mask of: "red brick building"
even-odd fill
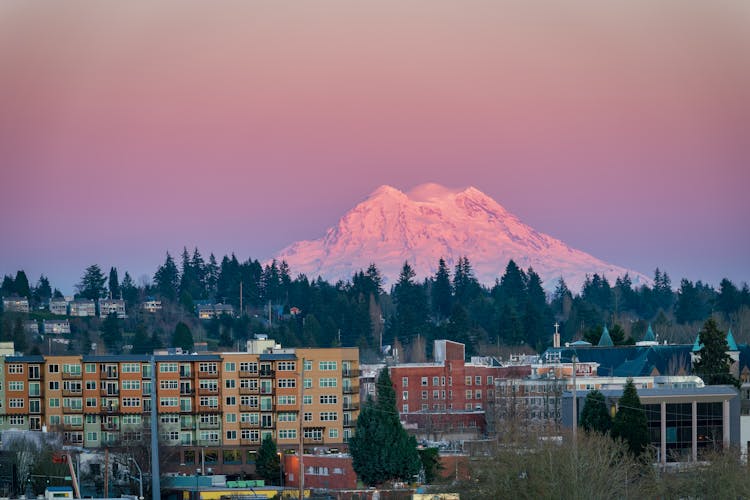
[[[434,351],[435,362],[400,364],[388,368],[396,393],[397,406],[402,420],[411,432],[427,439],[434,440],[448,439],[449,435],[482,435],[486,427],[485,412],[488,405],[494,402],[495,380],[499,378],[522,377],[530,374],[530,367],[503,367],[495,358],[475,357],[469,362],[465,362],[465,348],[463,344],[447,340],[436,340]]]
[[[328,454],[324,455],[303,455],[303,464],[305,471],[304,483],[305,488],[338,489],[355,489],[357,484],[357,478],[352,466],[352,458],[348,455],[337,455]],[[299,460],[298,455],[285,454],[283,467],[284,487],[299,487]]]

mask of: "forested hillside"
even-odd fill
[[[441,260],[435,275],[419,283],[407,261],[395,285],[385,290],[376,262],[353,275],[349,281],[333,283],[295,273],[285,262],[263,265],[257,260],[239,261],[235,255],[204,259],[197,248],[191,254],[186,248],[177,262],[169,253],[150,283],[136,284],[127,271],[120,282],[117,268],[111,268],[108,275],[96,264],[84,270],[75,295],[82,298],[122,297],[126,304],[128,318],[70,318],[71,334],[66,334],[67,344],[52,342],[26,330],[26,321],[54,318],[44,307],[52,297],[62,297],[44,275],[32,286],[23,270],[4,278],[0,290],[2,297],[21,296],[30,300],[30,314],[4,312],[0,318],[0,340],[14,340],[17,349],[28,353],[58,351],[89,353],[94,342],[98,352],[149,352],[155,347],[177,345],[192,349],[195,342],[206,342],[209,348],[235,348],[254,334],[266,334],[286,346],[358,346],[365,361],[376,360],[381,345],[399,345],[403,360],[422,361],[430,358],[433,338],[446,338],[466,343],[468,354],[500,354],[524,351],[541,351],[551,343],[554,323],[559,323],[563,341],[583,339],[596,343],[605,323],[615,344],[640,341],[650,323],[661,341],[692,342],[703,321],[713,314],[725,329],[731,327],[738,342],[746,342],[750,336],[750,291],[746,282],[740,286],[725,278],[717,287],[682,279],[676,288],[667,272],[656,269],[652,286],[634,287],[628,275],[616,277],[589,276],[581,290],[569,290],[562,278],[551,296],[547,296],[534,269],[520,269],[512,260],[490,288],[477,281],[469,257],[462,257],[452,270]],[[242,300],[242,314],[199,321],[195,312],[197,303],[228,303],[238,311]],[[149,298],[162,300],[163,309],[154,313],[145,312],[140,305]]]

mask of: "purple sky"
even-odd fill
[[[0,9],[0,274],[25,269],[33,283],[44,272],[63,292],[71,292],[87,264],[114,265],[138,278],[152,274],[168,250],[177,255],[184,244],[218,256],[234,251],[239,257],[264,259],[293,241],[318,237],[344,213],[383,183],[405,190],[425,182],[478,187],[533,227],[607,261],[650,274],[657,265],[673,276],[717,283],[725,275],[737,283],[750,280],[750,36],[750,1],[703,1],[539,2],[468,1],[342,2],[70,2],[51,4],[8,1]]]

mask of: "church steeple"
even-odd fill
[[[614,344],[609,333],[607,326],[605,325],[603,329],[603,331],[599,341],[598,346],[603,347],[609,347],[614,346]]]

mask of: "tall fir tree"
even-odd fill
[[[157,294],[163,299],[173,302],[177,300],[180,281],[179,271],[171,255],[167,252],[164,264],[159,267],[154,275],[154,287]]]
[[[97,300],[105,296],[106,296],[106,289],[104,285],[107,279],[98,265],[94,264],[86,268],[85,272],[80,282],[76,286],[80,297],[88,299]]]
[[[181,321],[177,323],[172,338],[172,346],[181,348],[185,351],[188,352],[192,350],[194,346],[193,334],[187,324]]]
[[[31,298],[31,291],[29,282],[27,276],[23,270],[18,270],[14,282],[14,289],[16,294],[21,297]]]
[[[120,284],[118,278],[118,273],[116,267],[111,267],[109,274],[108,283],[108,290],[111,298],[115,299],[119,299],[121,294],[121,289]]]
[[[586,395],[584,406],[582,410],[579,425],[586,430],[605,434],[609,432],[612,426],[612,419],[607,407],[604,395],[599,390],[592,390]]]
[[[280,467],[280,460],[278,454],[276,443],[269,434],[264,437],[256,454],[256,473],[266,481],[271,484],[279,484],[281,470]]]
[[[433,315],[439,321],[447,318],[450,314],[452,306],[452,288],[450,274],[446,263],[444,259],[440,257],[437,271],[433,279],[431,291],[431,300]]]
[[[628,378],[621,397],[618,402],[618,409],[613,421],[611,433],[613,438],[619,438],[623,439],[632,455],[637,457],[643,454],[649,444],[649,433],[647,420],[644,408],[641,403],[635,386],[633,382],[632,378]]]
[[[421,465],[415,438],[408,435],[400,423],[396,403],[395,390],[386,367],[379,374],[376,384],[377,401],[368,401],[363,407],[357,422],[355,435],[348,441],[354,469],[360,479],[367,485],[378,485],[391,480],[410,481],[420,471]]]
[[[729,349],[726,334],[721,331],[713,318],[709,318],[704,324],[699,334],[699,340],[701,347],[697,354],[699,359],[693,363],[693,372],[702,378],[707,385],[732,385],[739,389],[741,384],[730,372],[731,357],[728,353]]]

